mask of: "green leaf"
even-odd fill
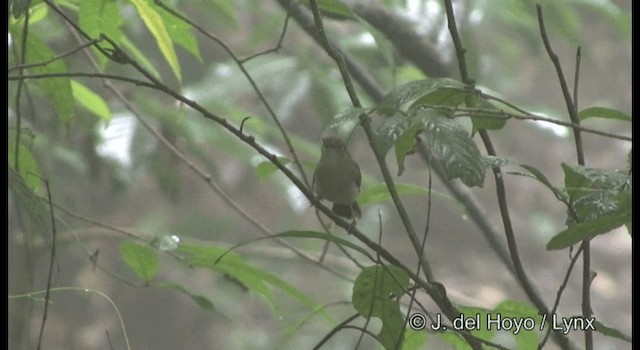
[[[503,128],[507,121],[507,118],[501,118],[493,116],[484,115],[480,113],[472,115],[471,118],[473,129],[472,127],[473,132],[480,130],[499,130]],[[474,106],[467,106],[491,110],[499,110],[492,102],[488,101],[483,98],[474,95],[472,96],[470,95],[473,100]]]
[[[145,0],[130,0],[134,5],[143,21],[154,37],[160,50],[171,67],[178,81],[182,82],[180,66],[176,54],[174,50],[173,43],[162,18],[154,8]]]
[[[354,13],[345,5],[341,1],[337,0],[318,0],[318,6],[320,10],[323,14],[336,19],[355,19],[356,17]],[[307,0],[300,1],[310,7],[310,2],[311,1]]]
[[[439,335],[441,339],[452,346],[456,350],[470,350],[472,349],[468,343],[458,333],[454,332],[439,332],[434,334]]]
[[[378,336],[385,349],[396,349],[398,344],[403,344],[405,326],[404,317],[401,311],[398,299],[405,291],[409,284],[409,277],[404,270],[392,265],[386,266],[382,266],[377,265],[363,269],[354,284],[352,298],[352,304],[359,314],[366,318],[373,317],[381,318],[382,324],[382,328]]]
[[[416,331],[409,328],[405,330],[405,338],[404,342],[402,346],[402,350],[417,350],[424,349],[424,346],[427,340],[427,332],[423,331]]]
[[[358,204],[363,207],[369,206],[378,203],[387,202],[391,202],[392,198],[385,183],[379,183],[377,184],[367,186],[358,196]],[[428,195],[429,191],[427,188],[412,184],[402,183],[395,183],[396,189],[399,195]],[[452,197],[444,193],[432,190],[431,192],[433,196],[454,201]]]
[[[594,322],[595,330],[600,333],[604,335],[616,338],[627,342],[632,343],[632,337],[614,328],[607,326],[600,322],[596,320]]]
[[[414,124],[409,130],[405,131],[400,138],[396,141],[395,146],[395,150],[396,158],[398,169],[398,176],[401,176],[404,171],[404,162],[405,158],[409,152],[413,152],[417,143],[416,138],[417,134],[423,131],[423,126],[419,124]]]
[[[538,330],[542,322],[542,316],[539,314],[537,309],[529,304],[514,300],[504,300],[494,308],[494,316],[508,317],[514,320],[514,325],[520,321],[520,328],[518,332],[514,334],[518,345],[518,349],[529,350],[537,349],[540,340],[538,337]],[[523,327],[534,327],[533,329],[529,330]],[[515,331],[517,326],[514,326],[513,331]]]
[[[265,237],[261,237],[237,244],[230,248],[227,252],[232,251],[242,246],[259,241],[267,239],[284,238],[308,238],[319,239],[333,242],[344,247],[347,247],[361,253],[366,256],[370,257],[368,251],[361,247],[353,243],[340,238],[334,235],[330,235],[324,232],[310,231],[303,231],[291,230]]]
[[[553,237],[548,243],[546,247],[547,250],[561,249],[575,244],[583,240],[588,239],[600,234],[606,233],[630,222],[631,218],[630,213],[615,213],[617,214],[602,216],[586,222],[577,223]]]
[[[67,77],[57,77],[55,78],[39,79],[38,82],[52,102],[56,112],[61,120],[68,123],[74,116],[74,100],[72,94],[70,79]],[[32,30],[28,36],[26,42],[26,63],[41,63],[50,60],[58,55],[50,50],[44,42],[39,39]],[[35,74],[66,73],[67,68],[63,60],[58,59],[46,65],[33,67],[29,69]],[[21,42],[22,32],[20,28],[16,27],[11,27],[11,36],[15,38],[15,42]]]
[[[382,114],[389,115],[394,115],[399,110],[406,110],[419,107],[425,104],[435,104],[434,102],[438,102],[448,101],[450,104],[459,99],[458,95],[465,86],[463,83],[449,78],[432,78],[410,82],[394,89],[385,96],[379,104],[378,109]]]
[[[181,285],[172,283],[158,283],[157,286],[162,288],[171,289],[178,291],[188,296],[197,304],[202,308],[206,310],[215,310],[214,304],[210,300],[204,296],[191,293],[185,288]]]
[[[482,163],[484,167],[488,169],[497,168],[503,167],[508,165],[515,164],[514,162],[509,159],[500,157],[487,155],[482,157]]]
[[[627,114],[613,109],[601,107],[590,107],[579,112],[578,116],[579,120],[583,121],[589,118],[598,118],[614,120],[618,120],[625,121],[631,123],[633,118]]]
[[[565,198],[567,197],[566,193],[559,189],[554,186],[547,178],[544,174],[535,167],[524,164],[520,164],[521,167],[529,171],[532,175],[526,174],[516,174],[518,175],[522,175],[531,177],[537,180],[548,188],[559,198]]]
[[[50,232],[50,216],[49,209],[44,202],[36,195],[34,191],[14,169],[10,167],[8,172],[9,174],[9,182],[8,180],[9,189],[15,200],[15,207],[29,219],[29,223],[33,226],[33,231],[42,233],[43,235]]]
[[[31,191],[35,192],[41,187],[41,175],[37,160],[34,157],[30,149],[21,143],[18,146],[18,173],[24,182]],[[15,132],[11,132],[8,139],[9,145],[8,155],[9,167],[16,172],[15,156],[16,158]]]
[[[79,103],[81,105],[98,117],[108,123],[111,119],[111,112],[106,102],[102,98],[101,96],[95,93],[85,86],[78,82],[72,80],[71,82],[72,92],[74,97]]]
[[[432,156],[432,160],[440,166],[447,180],[458,178],[469,187],[477,186],[482,187],[485,175],[485,170],[480,153],[476,145],[469,135],[456,123],[445,118],[427,119],[425,117],[424,122],[426,124],[425,133],[426,144]]]
[[[116,1],[112,0],[84,0],[79,3],[78,18],[80,27],[93,39],[97,39],[102,34],[104,34],[118,44],[122,38],[122,34],[120,27],[123,21],[120,10],[117,5]]]
[[[163,21],[166,25],[167,31],[170,36],[172,41],[184,48],[201,62],[203,61],[200,52],[198,42],[195,37],[191,32],[191,25],[164,10],[153,3],[150,4],[161,17]],[[181,14],[177,9],[173,10]]]
[[[160,78],[160,75],[149,59],[145,56],[143,52],[138,49],[133,43],[123,34],[121,45],[132,55],[134,59],[138,62],[156,78]]]
[[[203,245],[192,245],[180,244],[176,252],[182,256],[180,261],[192,267],[200,267],[226,274],[243,285],[250,291],[259,295],[272,310],[276,312],[275,300],[270,286],[276,287],[300,301],[311,309],[315,309],[319,304],[304,293],[298,290],[283,280],[265,270],[247,264],[238,254],[219,247]]]
[[[269,178],[272,174],[279,169],[270,161],[261,161],[256,167],[256,173],[258,177],[262,182]],[[284,165],[288,164],[292,160],[286,157],[277,157],[280,163]]]
[[[323,134],[329,134],[336,135],[344,137],[344,139],[348,139],[351,134],[356,127],[360,124],[360,116],[370,112],[370,109],[360,108],[352,108],[341,112],[334,116],[332,122],[328,125],[327,125],[323,131]]]
[[[565,186],[570,198],[573,211],[577,215],[577,219],[571,212],[566,222],[571,225],[577,222],[589,221],[604,215],[607,215],[619,209],[617,194],[630,187],[630,181],[628,172],[615,170],[597,169],[581,166],[562,163],[562,167],[565,174]]]
[[[156,251],[146,245],[142,245],[131,241],[124,241],[120,246],[121,255],[123,260],[130,269],[141,279],[148,282],[154,279],[157,274],[159,265],[159,261]]]
[[[386,119],[378,128],[375,132],[374,139],[375,144],[378,150],[382,155],[386,155],[389,150],[402,135],[404,135],[410,123],[406,117],[398,115]]]

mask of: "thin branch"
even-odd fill
[[[463,46],[457,28],[453,6],[451,0],[444,0],[448,28],[452,38],[454,44],[456,55],[458,62],[459,71],[461,76],[461,80],[466,84],[473,86],[474,84],[468,73],[467,68],[466,60],[465,56],[466,50]]]
[[[572,271],[577,260],[583,251],[584,247],[582,244],[575,255],[570,259],[570,263],[562,282],[556,294],[556,298],[553,306],[549,315],[553,315],[556,314],[563,293],[567,285]],[[539,350],[543,348],[548,338],[551,333],[551,326],[547,330],[543,339],[540,343],[538,347]]]
[[[192,21],[169,7],[159,0],[155,0],[156,4],[175,17],[190,25],[202,34],[215,42],[223,48],[236,64],[248,81],[266,109],[277,127],[281,133],[284,140],[287,145],[300,174],[306,186],[310,188],[310,184],[303,166],[299,159],[291,141],[287,133],[270,104],[260,90],[252,77],[246,69],[241,61],[227,44],[216,36],[208,32]],[[282,37],[284,37],[284,31],[283,29]],[[285,22],[285,30],[286,28],[286,20]]]
[[[71,55],[81,50],[94,45],[101,41],[103,39],[101,38],[92,40],[75,48],[68,51],[64,53],[54,57],[46,61],[36,63],[17,65],[8,69],[8,72],[11,72],[15,70],[19,70],[37,67],[44,66]]]
[[[356,314],[353,315],[349,317],[336,326],[329,332],[315,345],[313,349],[315,350],[319,349],[336,334],[349,323],[359,317],[360,315],[356,313]]]
[[[44,333],[44,329],[47,317],[48,311],[48,307],[50,299],[50,292],[52,283],[53,269],[54,264],[56,256],[56,230],[55,217],[53,209],[51,195],[48,180],[43,180],[46,190],[50,214],[51,223],[52,227],[52,237],[51,254],[48,274],[47,281],[44,304],[44,308],[41,325],[39,333],[38,340],[37,349],[41,349],[41,346]]]
[[[285,18],[281,34],[277,43],[275,47],[266,50],[261,52],[256,53],[247,57],[243,59],[239,60],[239,63],[243,64],[250,60],[260,56],[268,54],[274,52],[278,52],[281,47],[282,49],[282,43],[284,39],[287,29],[289,20],[291,16],[288,13]]]
[[[59,78],[84,77],[91,78],[98,78],[116,80],[130,83],[134,84],[138,86],[142,86],[158,90],[157,86],[154,84],[133,78],[130,78],[125,76],[109,74],[98,73],[76,72],[61,72],[59,73],[52,73],[32,74],[16,75],[8,76],[8,80],[12,81],[15,80],[40,79]]]
[[[514,266],[517,278],[528,297],[541,312],[548,313],[548,309],[543,300],[530,282],[525,272],[520,259],[514,232],[510,217],[505,186],[500,168],[493,168],[494,180],[496,184],[497,197],[510,256]],[[456,51],[456,56],[459,62],[461,78],[464,83],[471,86],[475,85],[475,81],[468,75],[465,58],[465,50],[461,42],[455,23],[455,16],[451,0],[444,0],[449,29]],[[489,134],[486,130],[480,130],[479,134],[489,155],[496,156]],[[562,347],[566,349],[568,346],[568,338],[559,332],[553,332]]]
[[[574,129],[578,129],[584,132],[590,133],[614,139],[618,139],[624,141],[633,141],[632,137],[605,132],[595,129],[575,124],[571,122],[567,122],[530,113],[525,111],[525,115],[520,115],[507,112],[503,110],[476,108],[453,107],[449,106],[427,105],[421,107],[423,108],[456,113],[447,117],[450,118],[468,117],[473,118],[491,118],[507,120],[510,119],[534,121],[541,121]]]
[[[574,78],[574,84],[573,99],[572,97],[562,70],[562,67],[558,58],[552,48],[545,28],[541,4],[537,4],[536,6],[540,31],[543,42],[548,55],[553,63],[562,91],[570,120],[577,125],[581,124],[578,116],[576,99],[578,91],[579,72],[580,62],[580,48],[578,48],[576,56],[576,66]],[[582,316],[589,317],[594,313],[591,307],[590,290],[592,278],[591,273],[591,264],[590,245],[589,240],[584,240],[582,244],[583,252],[582,294]],[[574,136],[576,151],[577,161],[579,165],[586,165],[584,151],[580,129],[574,128]],[[593,350],[593,333],[591,329],[585,329],[584,335],[585,339],[585,346],[587,350]]]

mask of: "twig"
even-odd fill
[[[266,50],[261,52],[256,53],[247,57],[243,59],[239,60],[239,63],[243,64],[250,60],[260,56],[263,55],[268,54],[272,52],[277,52],[281,47],[282,49],[282,43],[284,39],[287,29],[289,20],[291,16],[288,13],[285,18],[282,31],[278,41],[275,47]]]
[[[241,61],[227,44],[216,36],[208,32],[194,22],[170,8],[161,1],[159,0],[155,0],[156,4],[172,15],[190,25],[206,37],[214,41],[223,48],[236,64],[239,68],[250,84],[258,97],[264,106],[282,135],[284,140],[287,145],[304,183],[308,188],[310,185],[307,176],[288,135],[270,104],[260,90],[252,77],[248,72]],[[284,38],[284,29],[280,39]],[[286,31],[286,20],[285,22],[285,29]]]
[[[574,78],[574,96],[572,97],[562,70],[562,67],[558,58],[551,46],[545,28],[541,4],[537,4],[536,6],[540,31],[543,42],[548,55],[554,66],[561,88],[570,119],[575,125],[581,125],[578,116],[576,99],[577,95],[579,76],[580,59],[581,57],[579,47],[576,54],[576,66]],[[582,241],[581,247],[583,251],[582,295],[582,315],[589,318],[593,313],[591,306],[590,294],[591,280],[592,280],[590,264],[591,260],[589,239]],[[576,150],[577,161],[579,165],[585,165],[585,157],[580,128],[574,128],[574,138]],[[585,348],[588,350],[593,350],[593,333],[591,329],[585,329],[584,335],[585,339]]]
[[[553,306],[549,315],[552,315],[556,313],[559,306],[560,300],[563,293],[568,283],[571,273],[576,262],[582,252],[584,247],[580,245],[580,247],[574,256],[570,259],[570,263],[564,278],[556,294],[556,298]],[[540,343],[538,347],[539,350],[543,348],[551,332],[551,326],[547,330],[543,339]]]
[[[11,72],[15,70],[19,70],[37,67],[44,66],[71,55],[85,48],[92,46],[96,44],[102,40],[101,38],[93,40],[88,42],[66,52],[50,59],[46,61],[35,63],[19,65],[9,68],[7,72]]]
[[[47,180],[43,180],[46,190],[49,207],[51,223],[52,227],[52,239],[51,254],[48,273],[44,304],[44,309],[38,338],[37,349],[41,349],[41,346],[44,333],[44,329],[47,317],[48,311],[48,307],[50,299],[50,294],[52,281],[53,269],[54,264],[56,255],[56,231],[55,216],[54,214],[49,184]]]
[[[520,259],[516,241],[510,217],[507,201],[506,190],[500,168],[493,168],[494,180],[496,184],[497,197],[508,247],[512,262],[516,272],[516,276],[528,297],[541,312],[548,313],[548,309],[543,300],[530,282],[525,272]],[[460,39],[455,22],[455,17],[451,0],[444,0],[449,29],[456,52],[456,56],[459,62],[461,78],[464,83],[471,86],[475,86],[475,81],[468,75],[465,58],[465,50]],[[489,155],[496,155],[495,151],[488,133],[486,130],[480,130],[479,134]],[[568,346],[568,340],[565,336],[558,332],[554,332],[562,347],[566,349]]]

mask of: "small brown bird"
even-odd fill
[[[313,178],[313,187],[316,194],[322,199],[327,199],[333,203],[332,213],[346,218],[361,217],[361,212],[359,206],[355,200],[360,192],[361,180],[361,174],[359,166],[353,159],[349,153],[345,144],[342,140],[334,136],[322,137],[322,151],[321,158],[315,170]]]

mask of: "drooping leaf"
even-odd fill
[[[457,123],[445,118],[432,118],[424,120],[426,125],[425,134],[426,143],[434,161],[440,166],[447,180],[458,178],[469,187],[477,186],[482,187],[485,175],[485,170],[480,153],[476,145],[469,135]]]
[[[385,120],[377,129],[374,136],[375,140],[374,141],[376,146],[381,154],[384,156],[395,143],[397,139],[401,137],[406,131],[410,123],[406,117],[400,115],[396,115]]]
[[[610,108],[598,107],[590,107],[579,112],[578,117],[581,121],[591,118],[599,118],[613,120],[619,120],[628,122],[632,123],[632,117],[627,114]]]
[[[602,323],[597,320],[594,321],[595,330],[600,333],[604,335],[619,339],[627,342],[632,343],[632,337],[614,328],[608,326]]]
[[[176,55],[171,37],[167,30],[166,24],[163,20],[161,15],[156,11],[154,7],[145,0],[129,0],[133,3],[137,10],[139,15],[155,39],[157,44],[172,70],[178,81],[182,81],[180,65]]]
[[[111,119],[111,112],[107,104],[101,96],[95,93],[88,88],[82,84],[76,81],[72,80],[71,83],[73,95],[76,100],[82,106],[101,119],[108,123]]]
[[[597,235],[606,233],[623,225],[631,221],[631,212],[625,213],[617,213],[598,217],[589,221],[578,223],[559,233],[550,240],[546,247],[547,250],[562,249],[570,246],[586,239],[589,239]]]

